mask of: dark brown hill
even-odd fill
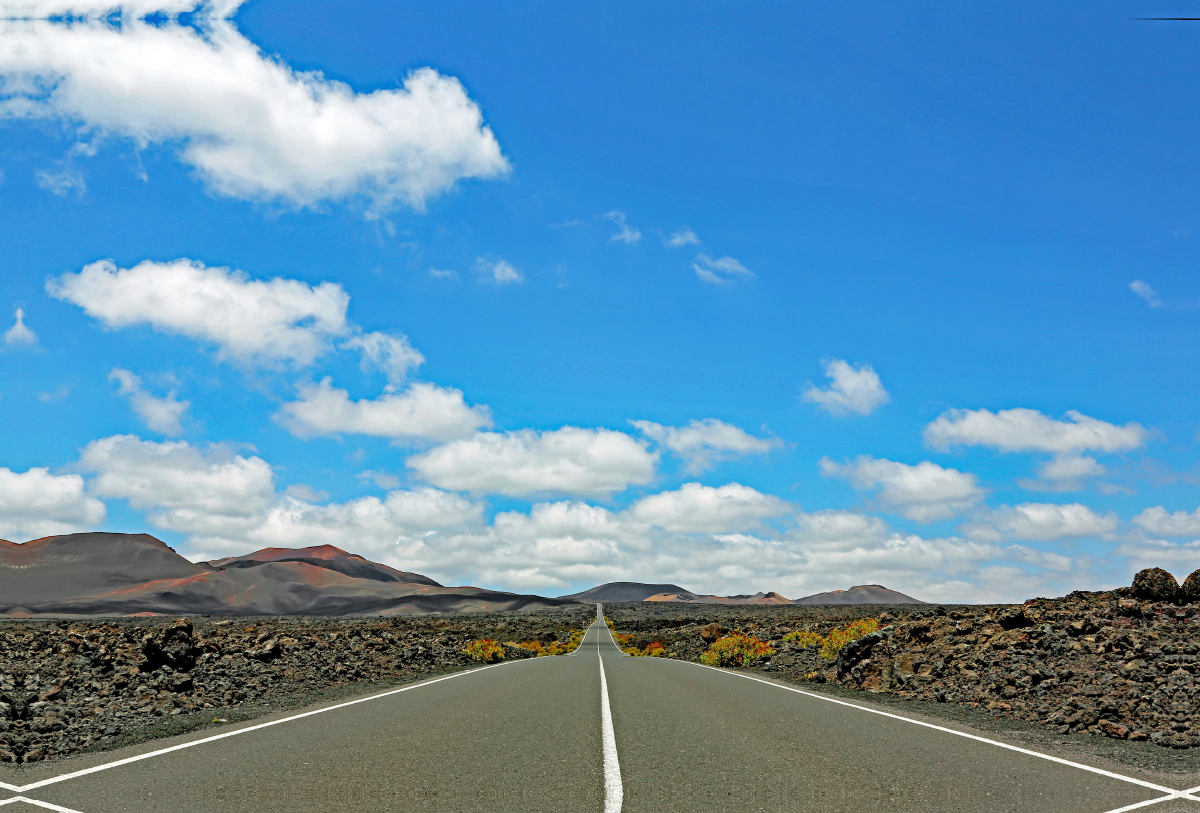
[[[204,568],[185,559],[164,543],[150,535],[95,532],[47,537],[22,544],[0,541],[0,606],[0,611],[42,601],[84,596],[132,586],[154,580],[184,578],[206,572]]]
[[[862,604],[883,605],[906,604],[924,604],[925,602],[876,584],[855,586],[846,591],[833,591],[820,593],[797,599],[792,603],[808,605],[839,605]]]
[[[642,601],[652,596],[665,593],[674,594],[692,594],[679,586],[671,584],[648,584],[628,582],[614,582],[604,584],[579,593],[558,597],[562,599],[572,599],[580,601],[606,602],[617,602]]]

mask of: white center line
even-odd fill
[[[623,803],[623,787],[617,751],[606,679],[602,658],[598,658],[600,669],[603,756],[605,787],[605,813],[620,813]]]

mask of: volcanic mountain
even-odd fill
[[[797,599],[792,603],[808,605],[840,605],[863,604],[889,605],[898,604],[924,604],[925,602],[876,584],[853,586],[849,590],[824,592]]]
[[[558,597],[565,600],[569,599],[588,602],[639,602],[657,594],[670,593],[692,595],[687,591],[677,585],[669,584],[648,584],[629,582],[614,582],[603,584],[579,593]]]
[[[375,615],[517,609],[556,606],[574,602],[467,587],[445,587],[420,574],[402,572],[328,545],[301,549],[270,548],[247,555],[197,564],[188,561],[158,539],[144,534],[86,533],[43,538],[20,545],[0,540],[0,614],[113,616],[140,613],[237,615]]]

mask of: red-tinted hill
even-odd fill
[[[271,548],[244,556],[197,564],[188,561],[158,539],[144,534],[87,533],[51,537],[20,544],[0,540],[0,614],[63,615],[128,615],[140,613],[238,615],[375,615],[517,609],[568,604],[574,602],[467,587],[445,587],[426,577],[393,569],[328,545],[301,549]]]
[[[224,558],[200,563],[204,566],[216,569],[255,567],[262,564],[274,562],[300,562],[338,572],[351,577],[381,582],[419,584],[441,587],[439,583],[421,574],[400,571],[385,565],[369,561],[361,556],[349,553],[335,546],[329,544],[296,549],[271,547],[241,556]]]

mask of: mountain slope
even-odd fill
[[[562,599],[573,599],[578,601],[615,602],[643,601],[651,596],[664,593],[679,594],[691,594],[677,585],[669,584],[649,584],[630,582],[615,582],[604,584],[579,593],[558,597]]]
[[[359,555],[349,553],[332,545],[328,544],[297,549],[283,548],[267,548],[241,556],[225,558],[199,563],[203,566],[218,569],[255,567],[262,564],[276,562],[300,562],[338,572],[351,577],[382,582],[421,584],[437,587],[443,587],[439,583],[421,574],[400,571],[383,564],[372,562]]]

